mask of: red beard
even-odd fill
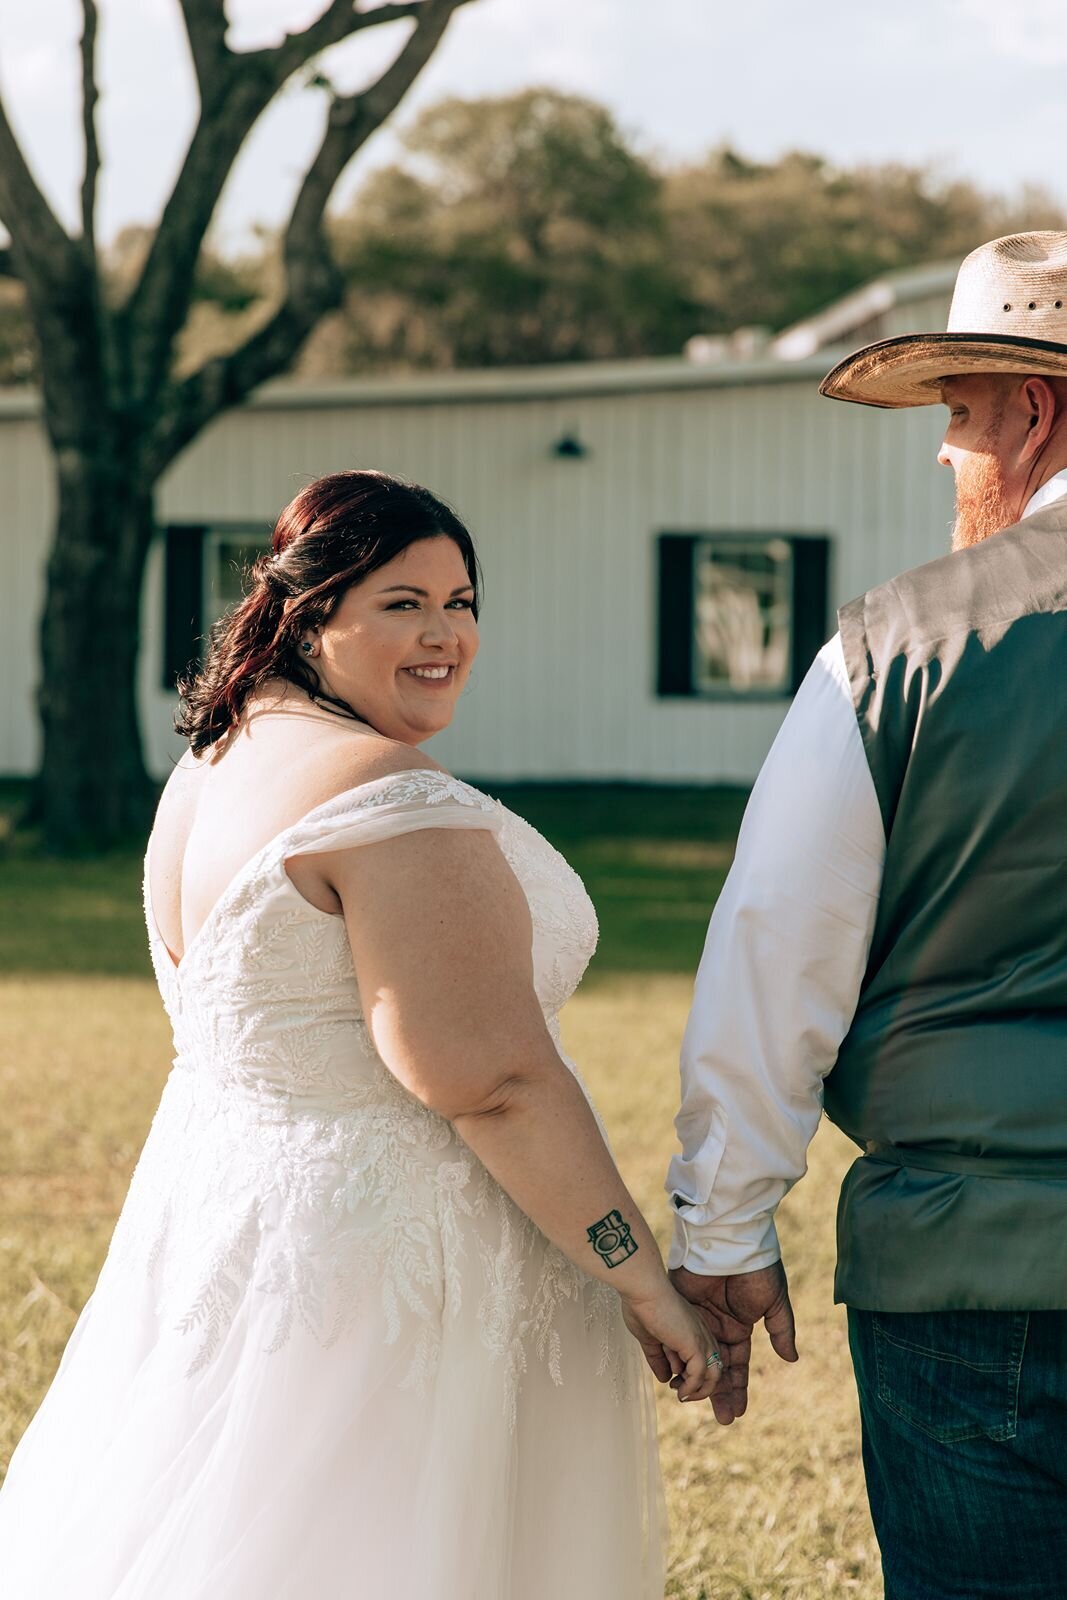
[[[952,536],[952,550],[959,550],[976,544],[1008,527],[1017,520],[1016,508],[1009,502],[1003,469],[997,456],[984,447],[988,442],[984,439],[978,450],[963,462],[956,476],[956,515]]]

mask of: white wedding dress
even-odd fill
[[[156,930],[146,883],[146,913],[156,977],[173,1026],[176,1056],[99,1280],[70,1340],[52,1387],[16,1452],[0,1500],[0,1595],[5,1600],[662,1600],[659,1470],[647,1371],[621,1320],[617,1294],[574,1267],[509,1199],[443,1119],[409,1096],[380,1061],[363,1020],[343,919],[308,904],[285,872],[288,857],[369,843],[430,826],[491,829],[523,887],[533,913],[535,984],[551,1031],[596,945],[596,916],[578,877],[536,830],[476,789],[429,768],[387,777],[336,796],[270,842],[236,875],[177,967]]]

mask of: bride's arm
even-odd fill
[[[659,1378],[671,1376],[659,1344],[678,1354],[687,1371],[680,1393],[689,1400],[709,1396],[719,1372],[705,1364],[715,1345],[703,1322],[670,1286],[653,1236],[619,1175],[584,1095],[552,1041],[533,987],[531,918],[524,893],[489,832],[431,829],[319,858],[325,875],[342,901],[365,1016],[380,1055],[400,1082],[424,1104],[446,1117],[517,1205],[583,1270],[620,1291],[629,1323]]]

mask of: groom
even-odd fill
[[[951,554],[872,590],[840,611],[840,632],[818,655],[754,787],[730,876],[712,918],[683,1047],[679,1155],[667,1178],[678,1225],[671,1260],[676,1287],[709,1315],[728,1365],[713,1404],[720,1423],[743,1414],[752,1326],[762,1319],[780,1357],[796,1360],[792,1313],[772,1216],[799,1176],[822,1108],[862,1149],[844,1182],[839,1211],[836,1298],[846,1304],[863,1428],[863,1460],[889,1600],[1061,1600],[1067,1592],[1067,232],[1040,232],[998,239],[973,252],[961,266],[946,332],[881,340],[842,361],[820,386],[828,397],[888,408],[944,402],[950,415],[938,461],[955,471],[957,508]]]

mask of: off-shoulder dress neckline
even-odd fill
[[[480,794],[479,790],[439,768],[420,768],[404,768],[343,790],[312,808],[270,838],[239,867],[227,883],[186,946],[180,959],[176,958],[164,939],[155,914],[151,890],[151,863],[154,828],[149,837],[144,864],[144,902],[149,929],[164,953],[174,976],[178,977],[186,965],[193,950],[202,940],[206,931],[261,860],[291,834],[315,821],[320,813],[355,794],[379,788],[401,777],[431,774]]]

